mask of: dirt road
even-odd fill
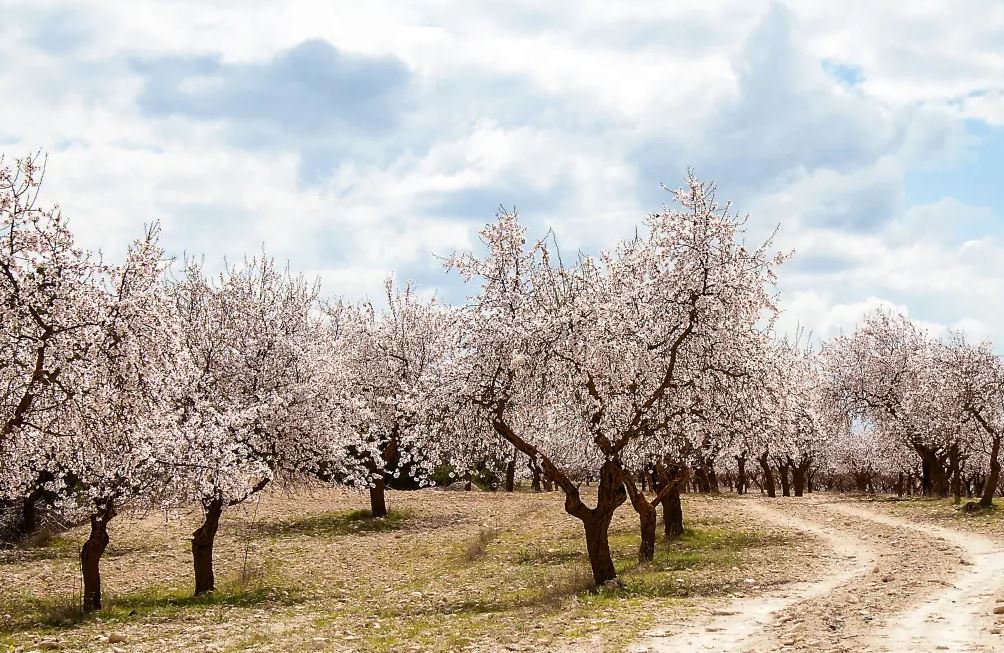
[[[700,618],[662,625],[631,649],[635,652],[704,651],[758,652],[765,651],[881,652],[916,651],[1004,651],[1004,614],[994,615],[995,607],[1004,606],[1004,544],[983,536],[893,516],[867,504],[820,496],[795,499],[740,498],[752,516],[817,538],[821,556],[828,561],[827,570],[816,579],[753,599],[740,597],[712,607]]]

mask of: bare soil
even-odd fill
[[[1000,537],[1000,515],[961,518],[943,514],[944,502],[882,502],[829,495],[818,495],[799,499],[742,498],[750,512],[786,528],[801,530],[819,537],[827,564],[821,574],[808,583],[798,583],[769,595],[766,601],[744,599],[710,605],[702,619],[663,624],[634,646],[635,651],[892,651],[1004,651],[1004,613],[1004,582],[1004,542]]]

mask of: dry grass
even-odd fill
[[[937,523],[948,527],[966,530],[1004,539],[1004,498],[995,496],[992,509],[978,509],[974,511],[968,511],[964,508],[969,501],[979,501],[978,497],[973,499],[963,498],[961,504],[956,504],[952,498],[905,497],[884,496],[861,497],[875,508],[906,518]]]
[[[94,639],[115,629],[128,635],[127,651],[485,651],[508,645],[524,650],[558,650],[577,638],[611,651],[625,646],[660,614],[684,611],[708,599],[747,590],[742,581],[754,569],[762,587],[791,580],[806,567],[791,562],[808,549],[778,530],[763,530],[728,499],[685,497],[685,513],[691,530],[671,545],[660,541],[653,563],[637,565],[637,518],[627,505],[619,510],[612,527],[611,544],[623,589],[592,591],[580,523],[564,514],[560,494],[505,494],[426,491],[388,493],[391,516],[376,520],[363,510],[364,496],[339,490],[318,490],[296,496],[267,495],[256,509],[225,513],[218,538],[216,561],[219,591],[207,597],[191,598],[191,556],[187,543],[199,520],[198,513],[115,518],[110,525],[111,543],[102,566],[107,608],[99,615],[83,616],[60,608],[73,603],[77,581],[77,553],[86,533],[81,528],[54,539],[46,549],[0,552],[0,645],[34,647],[43,637],[57,638],[63,650],[93,651]]]
[[[465,548],[465,559],[469,562],[474,562],[484,557],[486,553],[488,545],[499,537],[500,533],[500,529],[493,527],[487,528],[482,526],[476,535],[471,538]]]

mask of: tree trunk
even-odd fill
[[[608,531],[611,518],[601,516],[583,522],[587,546],[587,550],[595,585],[600,586],[616,577],[616,571],[613,563],[608,540]]]
[[[710,493],[710,485],[707,476],[707,471],[702,464],[699,463],[694,470],[693,479],[693,485],[695,490],[700,493]]]
[[[985,481],[979,505],[982,508],[988,509],[992,507],[992,502],[995,491],[998,485],[1001,473],[1000,453],[1001,445],[1001,436],[994,436],[992,443],[992,449],[990,457],[990,466],[988,475]]]
[[[22,536],[28,536],[35,532],[37,528],[37,497],[35,492],[26,497],[23,502],[20,531]]]
[[[371,515],[374,517],[386,517],[387,511],[385,497],[385,481],[382,474],[369,490],[371,509]]]
[[[741,495],[746,493],[747,482],[746,469],[746,455],[736,457],[738,469],[738,474],[736,487],[737,493]]]
[[[528,468],[531,473],[531,490],[536,493],[541,493],[541,470],[539,466],[533,458],[529,458]]]
[[[778,474],[782,489],[782,495],[786,497],[791,497],[791,491],[788,472],[790,465],[786,463],[778,465]]]
[[[709,492],[717,495],[720,491],[720,486],[718,476],[714,466],[714,460],[709,458],[706,462],[706,476]]]
[[[624,485],[632,504],[639,517],[641,539],[638,556],[640,562],[651,561],[654,557],[657,521],[657,505],[647,499],[643,491],[638,490],[634,480],[629,473],[624,474]],[[658,500],[658,493],[655,499]]]
[[[684,529],[682,506],[680,495],[679,487],[672,489],[669,493],[662,501],[663,509],[664,533],[667,540],[673,540],[683,535]]]
[[[616,577],[616,571],[613,563],[608,540],[608,531],[614,512],[628,497],[621,477],[623,471],[618,462],[608,460],[602,465],[597,493],[597,504],[595,508],[587,510],[583,515],[579,509],[576,513],[582,514],[588,553],[595,584],[599,586]],[[570,506],[566,495],[566,512]]]
[[[956,505],[961,504],[962,493],[961,482],[961,462],[959,449],[957,444],[953,444],[949,449],[948,456],[948,477],[950,480],[950,490]]]
[[[101,609],[101,600],[100,561],[109,541],[107,526],[108,522],[114,517],[115,513],[113,506],[109,505],[103,510],[90,516],[91,527],[89,537],[82,547],[80,557],[83,582],[83,611],[88,612]]]
[[[936,496],[944,498],[948,496],[949,492],[948,476],[943,463],[943,459],[938,457],[934,451],[923,446],[916,445],[915,449],[922,459],[922,487],[924,496]]]
[[[639,560],[643,562],[650,561],[654,558],[657,523],[657,512],[655,507],[647,503],[645,508],[638,512],[640,523],[640,530],[641,540],[639,550]]]
[[[768,497],[772,498],[776,497],[776,487],[774,481],[773,474],[769,463],[767,451],[757,458],[764,478],[763,485]]]
[[[204,503],[205,515],[203,524],[194,532],[191,545],[194,563],[195,583],[195,595],[216,591],[213,564],[213,547],[223,509],[223,499],[218,497],[207,503]]]
[[[497,433],[525,455],[537,457],[547,478],[558,485],[565,494],[564,508],[566,512],[580,520],[584,528],[588,553],[595,583],[601,585],[617,577],[611,556],[608,539],[609,526],[616,508],[628,500],[623,479],[624,471],[619,460],[609,459],[604,462],[600,470],[596,504],[596,508],[590,508],[582,502],[578,486],[548,458],[520,437],[504,419],[504,404],[498,404],[492,419],[492,426]]]
[[[798,464],[792,466],[792,481],[794,496],[797,497],[802,497],[804,494],[806,483],[806,476],[809,465],[809,461],[803,460]]]
[[[515,488],[515,469],[516,463],[515,458],[508,460],[506,468],[505,485],[505,492],[514,492]]]

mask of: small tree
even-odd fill
[[[196,262],[188,262],[183,275],[169,287],[179,316],[187,367],[178,382],[180,389],[176,413],[180,446],[163,453],[163,461],[181,472],[186,482],[184,495],[201,503],[205,519],[192,538],[196,595],[214,590],[213,546],[223,511],[244,502],[268,486],[282,472],[293,473],[341,464],[354,413],[340,361],[332,359],[325,334],[316,318],[317,286],[276,266],[270,258],[246,259],[242,266],[230,267],[213,282]]]
[[[381,310],[368,302],[358,306],[338,304],[329,307],[328,313],[338,334],[336,347],[340,347],[352,371],[354,396],[366,409],[367,420],[359,423],[358,438],[366,445],[355,449],[354,454],[367,471],[372,517],[386,517],[385,485],[388,479],[406,473],[420,484],[425,484],[441,458],[438,433],[445,423],[444,406],[450,402],[443,397],[444,386],[441,379],[453,352],[454,329],[450,310],[434,300],[422,301],[408,283],[399,290],[389,278],[385,285],[386,307]]]

